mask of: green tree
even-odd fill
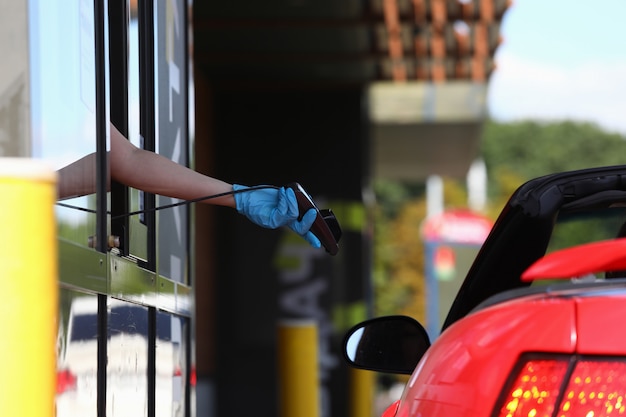
[[[424,185],[410,185],[396,182],[380,181],[376,185],[377,203],[375,217],[374,253],[374,267],[375,315],[403,314],[411,316],[425,323],[425,314],[426,298],[424,278],[424,246],[420,232],[422,223],[426,217],[426,203]],[[444,178],[444,198],[447,208],[463,207],[467,199],[467,194],[460,181]]]
[[[501,187],[499,174],[503,172],[519,177],[521,181],[552,173],[592,167],[623,164],[626,153],[626,137],[604,131],[594,124],[568,121],[549,123],[541,123],[534,121],[523,121],[512,123],[502,123],[490,121],[485,123],[481,140],[481,153],[487,167],[490,179],[489,186],[491,196],[497,196],[504,191]]]
[[[487,167],[489,180],[489,196],[485,215],[495,220],[509,197],[522,183],[538,176],[564,171],[591,167],[623,164],[626,153],[626,138],[617,134],[605,132],[594,124],[569,122],[543,123],[531,121],[504,123],[489,121],[484,126],[481,142],[481,155]],[[407,314],[423,321],[425,310],[423,244],[419,235],[420,225],[426,215],[424,184],[409,184],[401,182],[378,180],[374,188],[376,198],[374,244],[374,267],[375,315],[398,314]],[[465,206],[466,198],[464,179],[445,179],[444,200],[446,209]]]

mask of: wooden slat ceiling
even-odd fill
[[[414,80],[440,82],[448,80],[466,80],[485,83],[494,68],[493,57],[500,40],[500,22],[511,0],[269,0],[261,2],[257,0],[241,0],[236,2],[196,0],[194,4],[194,47],[196,63],[211,79],[223,81],[241,81],[365,83],[380,81],[409,81]]]

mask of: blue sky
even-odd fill
[[[496,51],[495,59],[497,67],[489,81],[488,106],[491,117],[500,121],[512,121],[521,119],[550,120],[573,120],[594,122],[607,131],[626,135],[626,26],[623,21],[626,14],[626,0],[515,0],[504,16],[501,28],[503,42]]]

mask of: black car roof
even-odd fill
[[[501,212],[485,242],[480,249],[461,286],[454,300],[441,330],[463,317],[482,302],[496,294],[517,288],[526,287],[529,283],[520,281],[521,274],[534,262],[546,253],[557,217],[560,213],[590,211],[608,208],[616,204],[626,204],[626,165],[600,167],[552,174],[536,178],[521,185],[512,195]]]

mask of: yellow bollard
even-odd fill
[[[0,416],[48,417],[54,415],[54,401],[56,382],[56,344],[58,304],[56,226],[53,206],[56,200],[56,173],[40,161],[24,158],[0,158],[0,278],[1,282],[0,327]]]
[[[372,371],[350,368],[349,373],[350,388],[349,392],[350,406],[349,417],[370,417],[374,415],[375,391],[375,385],[376,373]]]
[[[312,320],[294,320],[279,322],[278,333],[278,347],[279,407],[280,417],[319,417],[320,407],[318,357],[318,334],[316,322]]]

